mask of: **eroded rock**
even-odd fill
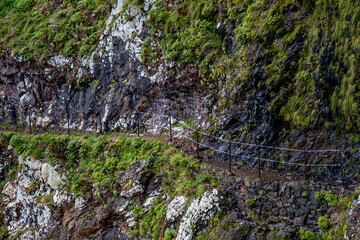
[[[140,182],[136,180],[132,183],[132,187],[131,189],[126,191],[126,190],[121,192],[120,195],[122,197],[129,198],[133,198],[131,197],[137,196],[144,192],[144,188],[143,187],[140,183]]]
[[[189,240],[193,239],[196,229],[202,225],[206,224],[211,217],[219,210],[220,210],[220,206],[219,202],[221,197],[217,189],[213,189],[213,192],[206,192],[200,200],[199,198],[193,201],[190,206],[182,220],[176,240]]]
[[[188,199],[184,196],[177,196],[172,200],[168,206],[168,208],[166,214],[166,220],[169,222],[173,222],[179,217],[183,214],[186,208],[186,203]]]
[[[347,234],[346,232],[345,238],[348,240],[355,240],[359,239],[360,235],[360,197],[358,197],[358,199],[354,201],[352,209],[349,210],[349,216],[347,224]]]
[[[15,185],[14,185],[10,182],[8,182],[4,187],[2,193],[4,197],[3,198],[3,202],[6,206],[8,204],[16,198],[17,190]]]
[[[75,209],[79,211],[81,211],[86,205],[86,201],[83,197],[79,197],[75,199]]]

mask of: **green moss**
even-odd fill
[[[164,240],[175,240],[177,235],[177,231],[173,230],[167,230],[165,233]]]
[[[240,44],[245,45],[251,42],[257,42],[266,41],[267,36],[274,33],[280,34],[282,30],[281,25],[285,18],[283,14],[282,14],[285,7],[286,7],[295,1],[276,1],[275,4],[270,4],[271,1],[265,0],[258,0],[256,1],[251,1],[247,6],[247,11],[243,14],[244,18],[242,20],[241,24],[237,27],[235,31],[237,40]]]
[[[114,1],[110,0],[101,1],[97,0],[81,0],[71,1],[67,0],[63,1],[47,0],[0,0],[0,11],[0,47],[5,48],[11,48],[15,54],[21,55],[29,59],[43,59],[54,54],[54,52],[58,52],[65,56],[83,56],[89,54],[96,46],[105,27],[105,23]]]
[[[296,89],[292,90],[295,93],[288,100],[284,107],[282,107],[280,111],[280,115],[284,117],[285,120],[290,122],[298,126],[308,127],[311,122],[316,118],[316,111],[318,103],[314,102],[315,94],[315,87],[314,82],[311,76],[308,72],[304,71],[299,71],[295,77],[296,83],[292,86]]]
[[[209,1],[191,1],[187,0],[178,5],[173,5],[159,0],[155,2],[156,8],[148,12],[149,16],[147,21],[151,27],[152,34],[163,32],[164,36],[161,40],[150,36],[145,42],[154,46],[150,52],[147,44],[142,52],[142,58],[145,64],[156,66],[161,59],[157,55],[162,55],[163,59],[176,61],[180,65],[193,63],[196,66],[200,65],[204,76],[209,76],[210,72],[210,66],[214,61],[214,59],[222,53],[222,46],[223,40],[216,30],[216,26],[218,17],[218,5],[219,1],[215,0]]]

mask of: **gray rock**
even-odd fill
[[[285,229],[285,231],[290,233],[294,233],[298,230],[294,227],[290,226],[286,226]]]
[[[358,199],[354,201],[351,210],[349,211],[349,215],[347,225],[348,225],[346,235],[345,233],[345,238],[348,240],[357,240],[360,232],[360,224],[359,226],[360,218],[360,197],[358,197]]]
[[[304,217],[298,217],[294,219],[293,222],[294,226],[298,226],[299,227],[303,225],[304,225]]]
[[[183,196],[177,196],[172,200],[168,206],[168,208],[166,214],[166,220],[169,222],[173,222],[180,216],[184,213],[186,206],[186,202],[189,199]]]
[[[289,233],[282,231],[280,231],[276,233],[275,236],[276,238],[283,239],[289,239],[290,235]]]
[[[41,167],[41,162],[38,160],[36,160],[30,157],[28,157],[27,159],[26,157],[25,165],[26,165],[30,168],[28,169],[35,170],[39,170]]]
[[[282,208],[281,208],[279,213],[280,213],[281,216],[286,216],[287,212],[286,209]]]
[[[54,197],[53,195],[54,204],[55,206],[60,207],[70,202],[71,201],[71,197],[65,194],[61,194],[61,193],[58,188],[55,192]]]
[[[191,204],[181,222],[176,240],[189,240],[194,238],[195,230],[198,225],[205,224],[213,215],[215,213],[221,208],[219,204],[221,197],[220,197],[217,189],[214,189],[211,193],[207,192],[204,195],[201,199],[195,199]]]
[[[126,201],[125,203],[120,206],[119,207],[117,210],[117,212],[121,214],[125,213],[126,210],[130,203],[130,201]]]
[[[148,208],[151,206],[152,202],[156,197],[154,196],[150,197],[150,195],[146,200],[144,204],[143,203],[143,207],[147,209]]]
[[[307,202],[307,199],[303,198],[297,198],[296,201],[301,205],[305,206]]]
[[[4,187],[3,192],[2,190],[3,197],[3,203],[6,205],[12,201],[16,198],[17,191],[16,186],[15,186],[10,182],[8,182]]]
[[[80,197],[79,197],[75,199],[75,208],[76,210],[81,211],[86,205],[86,200],[84,198]]]
[[[34,106],[35,104],[35,99],[32,94],[28,92],[29,93],[24,94],[20,99],[20,104],[25,107]]]
[[[121,197],[129,198],[133,198],[131,197],[139,195],[144,192],[144,188],[143,187],[140,183],[139,181],[135,180],[132,185],[132,188],[130,190],[126,191],[122,191],[120,194]]]
[[[24,163],[24,161],[22,156],[20,156],[22,155],[18,156],[18,161],[19,165],[25,164]]]
[[[53,166],[47,163],[46,163],[41,166],[41,176],[44,182],[45,182],[53,189],[58,189],[59,186],[61,182],[61,178]]]

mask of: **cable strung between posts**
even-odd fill
[[[138,123],[139,123],[150,126],[157,127],[161,127],[159,128],[168,130],[170,129],[165,126],[160,125],[151,123],[149,123],[138,121]]]
[[[214,139],[219,140],[230,143],[240,145],[252,147],[257,147],[270,149],[286,151],[302,152],[309,153],[329,152],[351,151],[352,149],[341,150],[339,149],[324,149],[314,150],[296,149],[286,148],[276,147],[265,145],[253,144],[249,143],[239,142],[229,140],[220,138],[209,134],[198,130],[191,127],[185,124],[180,124],[184,127],[199,133],[206,136],[210,137]],[[139,112],[141,113],[148,114],[161,117],[170,118],[170,116],[157,114],[143,112]],[[173,119],[180,122],[178,119],[171,117]]]
[[[261,159],[259,160],[263,161],[274,162],[284,164],[294,165],[303,166],[311,166],[328,167],[338,167],[341,165],[331,164],[307,164],[297,163],[285,162],[269,159],[254,157],[238,154],[232,154],[232,156],[242,157],[255,160]],[[229,152],[227,152],[217,149],[214,148],[198,142],[192,139],[181,134],[179,134],[183,137],[206,148],[213,150],[219,153],[225,154],[229,154]]]
[[[254,147],[266,148],[271,149],[288,151],[303,152],[339,152],[342,150],[335,149],[331,149],[315,150],[311,150],[295,149],[285,148],[275,147],[271,146],[254,144],[248,143],[238,142],[220,138],[211,135],[200,131],[190,127],[184,124],[182,124],[184,127],[192,130],[197,132],[201,134],[215,139],[234,144],[247,146]]]
[[[137,113],[149,114],[150,115],[162,117],[169,118],[170,116],[158,114],[150,113],[148,113],[140,111]]]

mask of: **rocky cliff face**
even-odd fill
[[[328,108],[331,93],[325,92],[335,87],[327,87],[331,82],[324,80],[328,73],[325,62],[334,61],[330,50],[321,55],[321,73],[295,67],[304,59],[301,53],[313,43],[301,34],[295,25],[305,26],[317,14],[298,2],[263,7],[263,12],[272,11],[282,17],[275,20],[284,31],[280,34],[266,33],[255,33],[253,41],[246,38],[249,34],[243,28],[252,22],[255,26],[263,24],[250,16],[261,9],[254,3],[240,7],[233,3],[212,3],[201,14],[186,7],[180,12],[181,4],[158,1],[141,1],[137,4],[118,0],[108,13],[101,36],[87,56],[66,54],[53,51],[46,57],[25,58],[9,47],[3,47],[0,60],[0,81],[1,125],[24,128],[29,125],[29,116],[39,129],[50,131],[69,128],[78,131],[107,131],[123,129],[134,129],[136,120],[149,123],[167,124],[167,119],[139,113],[144,112],[171,115],[179,120],[189,121],[202,129],[220,137],[235,139],[239,141],[296,148],[344,148],[343,141],[356,148],[357,134],[354,130],[338,131],[345,128],[336,123],[336,116]],[[259,148],[260,156],[277,158],[281,155],[286,161],[303,162],[307,156],[300,154],[289,154]],[[358,151],[347,152],[346,164],[348,181],[355,181],[357,169],[357,159]],[[317,163],[338,163],[341,155],[315,154],[310,157]],[[340,177],[340,169],[320,169],[313,172],[314,177],[325,177],[334,180]],[[234,148],[233,152],[241,151],[250,156],[256,155],[254,148]],[[230,146],[221,142],[208,139],[210,145],[226,149]],[[240,157],[235,160],[254,167],[254,161]],[[194,21],[190,28],[176,21],[184,17],[183,21]],[[158,127],[148,126],[149,132],[160,133]],[[301,94],[296,89],[302,85],[306,86]],[[267,164],[269,168],[283,168],[274,164]],[[315,57],[317,50],[313,49],[311,56]],[[288,167],[287,170],[300,170],[295,167]],[[258,37],[268,39],[265,43]],[[287,80],[279,78],[282,73]],[[223,155],[216,155],[220,159],[224,159]],[[290,84],[292,76],[296,81]],[[59,8],[67,10],[66,5]],[[265,30],[271,26],[264,25]],[[193,36],[197,31],[199,36]],[[307,111],[301,112],[301,107]]]
[[[109,151],[127,146],[130,142],[135,147],[137,139],[118,143],[109,138],[109,145],[103,142],[104,138],[96,139],[74,138],[69,142],[66,160],[53,158],[58,149],[51,148],[51,142],[46,148],[45,158],[39,159],[34,156],[41,156],[41,147],[31,153],[32,157],[24,157],[33,149],[25,147],[22,155],[16,157],[21,145],[21,138],[28,145],[26,138],[12,135],[11,146],[3,149],[2,158],[8,167],[2,173],[1,177],[7,179],[1,189],[4,224],[1,228],[0,236],[5,236],[4,228],[11,239],[137,239],[235,239],[319,239],[322,235],[324,239],[342,239],[346,233],[347,239],[357,239],[357,201],[352,205],[352,192],[340,186],[333,186],[312,182],[281,182],[231,176],[227,171],[213,168],[206,164],[199,165],[170,148],[172,155],[164,161],[168,147],[157,143],[144,141],[132,150],[129,160],[125,154],[129,149],[122,149],[123,160],[115,163],[119,166],[113,169],[109,166],[114,163]],[[89,151],[89,155],[96,158],[96,151],[106,152],[101,161],[78,160],[74,163],[66,162],[73,157],[77,158],[89,142],[95,146]],[[142,146],[156,144],[159,154],[146,159],[141,158],[154,150],[150,146],[147,150]],[[47,136],[38,136],[31,139],[41,145],[48,141]],[[349,218],[346,211],[351,207]],[[101,176],[101,172],[106,172],[106,176]],[[60,136],[52,139],[65,139]],[[88,161],[88,167],[84,167]]]
[[[182,99],[176,85],[169,89],[162,87],[156,83],[162,82],[166,83],[166,72],[159,71],[152,75],[147,71],[141,60],[141,46],[149,35],[149,29],[145,21],[148,16],[145,12],[153,8],[154,2],[146,1],[144,12],[131,7],[126,13],[131,20],[125,20],[122,15],[124,1],[119,1],[114,7],[106,23],[106,28],[97,47],[88,59],[71,59],[57,55],[42,63],[25,61],[21,58],[13,56],[11,52],[3,51],[2,58],[0,65],[1,70],[3,113],[2,123],[9,125],[22,125],[28,121],[29,114],[38,127],[54,129],[67,127],[67,118],[70,117],[70,128],[74,130],[95,131],[99,129],[109,130],[120,127],[125,128],[132,124],[131,120],[135,117],[139,119],[138,112],[148,110],[160,113],[191,113],[195,110],[201,110],[203,103],[198,101],[200,98],[196,96]]]
[[[351,1],[253,1],[153,1],[106,1],[93,3],[86,0],[71,1],[49,1],[43,4],[37,1],[1,2],[0,19],[0,124],[6,128],[28,128],[30,118],[37,129],[48,131],[63,131],[68,128],[75,131],[104,131],[133,130],[137,125],[137,120],[151,124],[167,125],[169,120],[152,114],[173,115],[173,123],[188,123],[216,136],[243,142],[304,149],[344,149],[345,179],[347,183],[356,183],[358,179],[359,105],[357,46],[357,16],[360,11]],[[60,170],[48,164],[42,176],[43,159],[32,169],[32,160],[24,159],[23,178],[17,177],[21,184],[9,183],[4,190],[7,197],[6,206],[12,203],[7,220],[25,231],[32,226],[43,236],[57,236],[56,230],[47,229],[55,220],[63,227],[60,231],[63,237],[91,236],[96,239],[95,232],[103,231],[103,224],[115,221],[99,238],[119,235],[126,239],[129,231],[123,234],[120,226],[126,220],[125,229],[131,229],[139,213],[128,211],[111,213],[129,200],[143,204],[142,193],[156,198],[140,178],[133,182],[117,198],[104,196],[110,202],[105,208],[100,199],[92,200],[59,194],[68,200],[65,206],[47,207],[39,200],[48,198],[56,203],[59,199],[47,195],[58,191],[47,182],[45,175]],[[255,232],[264,236],[272,231],[280,237],[291,237],[302,226],[316,231],[318,215],[309,213],[303,209],[300,215],[305,218],[285,226],[274,220],[274,226],[268,229],[258,229],[258,225],[247,221],[240,207],[230,215],[226,215],[224,226],[217,230],[207,226],[222,206],[213,199],[219,200],[225,194],[212,188],[203,196],[191,200],[181,194],[170,206],[179,204],[166,221],[169,237],[179,226],[181,238],[192,238],[199,232],[227,238],[228,231],[235,236],[256,239]],[[204,144],[240,155],[231,159],[253,168],[258,162],[248,157],[262,157],[283,161],[340,164],[340,153],[307,154],[236,146],[206,137],[201,140]],[[315,179],[325,179],[334,182],[341,178],[339,167],[311,168],[309,175]],[[300,205],[288,195],[283,202],[287,207],[272,206],[280,212],[272,214],[288,218],[298,218],[294,212]],[[289,166],[276,163],[266,163],[261,167],[283,171],[305,171],[301,167]],[[28,193],[29,181],[40,183],[39,190]],[[149,125],[146,130],[157,135],[162,131],[158,126]],[[22,211],[20,203],[29,208],[19,220],[15,212]],[[83,201],[86,209],[95,209],[96,217],[86,215],[86,210],[82,209]],[[178,126],[175,130],[178,136],[190,134]],[[256,206],[260,215],[268,210],[261,204]],[[240,179],[235,190],[231,190],[231,197],[242,187]],[[0,162],[0,173],[7,171],[5,162]],[[204,218],[195,215],[199,208],[205,211]],[[223,154],[213,154],[220,161],[228,158]],[[322,187],[318,186],[303,191],[317,192]],[[306,197],[303,203],[316,202],[313,197]],[[275,195],[285,197],[284,193],[273,190]],[[185,199],[194,209],[183,206]],[[241,230],[231,227],[234,220]],[[248,194],[266,189],[244,191]],[[320,208],[315,204],[310,211],[316,211]],[[9,230],[13,237],[16,233],[15,228]],[[11,195],[15,188],[19,195]],[[66,209],[70,212],[65,221]],[[29,203],[38,198],[39,203]],[[322,208],[322,215],[328,211]]]

